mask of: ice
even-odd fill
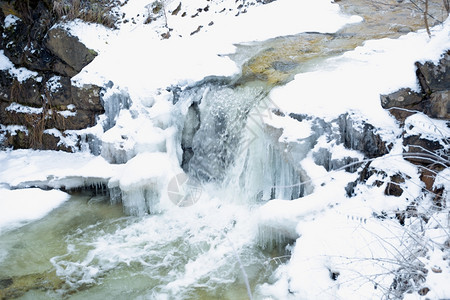
[[[4,151],[0,152],[0,182],[4,183],[11,187],[18,188],[30,187],[57,188],[63,187],[69,189],[82,187],[97,183],[104,183],[115,174],[117,168],[109,164],[101,157],[97,157],[88,153],[73,153],[50,151],[17,150],[13,151]]]
[[[131,105],[131,100],[127,92],[123,90],[121,90],[110,88],[102,97],[104,109],[105,109],[105,114],[107,118],[104,125],[104,130],[106,131],[115,126],[117,117],[119,116],[120,110],[125,109],[129,109]]]
[[[117,187],[121,192],[121,199],[125,213],[132,215],[143,215],[149,213],[157,213],[172,205],[167,196],[167,187],[168,181],[178,174],[183,172],[176,162],[174,162],[168,154],[159,152],[151,153],[140,153],[126,163],[118,174],[109,181],[108,186],[109,189],[116,189],[113,193],[117,193]],[[117,200],[112,201],[117,202]]]
[[[17,228],[35,220],[42,218],[55,208],[57,207],[69,199],[69,194],[56,190],[45,191],[37,188],[9,190],[0,186],[0,233]]]
[[[219,86],[217,87],[213,86],[204,91],[199,107],[200,113],[200,126],[198,130],[195,134],[192,141],[192,147],[194,154],[189,163],[189,172],[200,179],[205,180],[219,180],[223,179],[227,169],[233,161],[235,153],[239,145],[243,128],[244,128],[248,111],[261,99],[261,94],[264,93],[263,86],[248,87],[234,90],[227,86],[223,87]]]
[[[139,153],[144,152],[162,152],[166,151],[166,143],[167,131],[155,126],[150,117],[146,117],[147,112],[143,111],[139,112],[131,110],[121,110],[115,126],[107,131],[102,136],[102,156],[111,163],[125,163]],[[143,113],[145,116],[138,116]]]

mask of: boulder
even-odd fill
[[[72,85],[71,88],[72,99],[74,104],[80,109],[94,112],[103,113],[104,109],[101,100],[100,94],[101,88],[95,85],[86,84],[81,87]]]
[[[0,148],[1,149],[5,148],[24,149],[29,148],[30,143],[29,141],[29,137],[26,132],[18,130],[17,130],[12,134],[9,132],[5,134],[5,139],[1,141]],[[0,133],[1,135],[2,131],[0,128]]]
[[[382,107],[385,109],[396,107],[403,108],[411,108],[422,101],[422,95],[418,93],[413,91],[409,88],[404,88],[388,95],[380,95]]]
[[[48,102],[51,107],[55,107],[65,109],[68,105],[73,104],[71,89],[72,89],[72,86],[70,78],[63,76],[51,76],[46,82],[44,86],[44,92],[47,98]]]
[[[427,62],[423,64],[416,62],[417,71],[416,72],[418,78],[421,86],[423,90],[426,94],[430,94],[434,92],[439,91],[450,90],[450,50],[443,54],[437,65],[431,62]]]
[[[440,91],[432,93],[429,100],[429,105],[424,112],[429,116],[433,118],[449,120],[450,118],[450,90],[446,90],[444,91]]]
[[[83,67],[90,63],[97,55],[95,51],[87,48],[84,44],[80,42],[78,38],[72,35],[64,28],[60,26],[56,26],[49,30],[45,42],[46,47],[50,50],[50,52],[76,71],[77,72],[81,71]]]
[[[381,104],[383,108],[388,109],[393,116],[403,124],[405,119],[417,111],[423,112],[432,118],[445,119],[450,119],[450,49],[442,57],[437,65],[431,62],[422,63],[416,62],[416,75],[423,93],[415,92],[408,88],[399,90],[388,95],[380,95]]]
[[[48,129],[55,128],[63,132],[66,130],[78,130],[86,128],[95,125],[96,118],[96,114],[90,111],[82,110],[76,110],[73,115],[65,116],[58,110],[54,109],[46,120],[45,124],[45,128]]]

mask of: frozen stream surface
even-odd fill
[[[414,69],[414,61],[437,60],[450,46],[450,20],[435,18],[430,37],[423,28],[422,14],[397,2],[340,1],[341,5],[325,0],[279,0],[263,5],[255,1],[219,1],[183,1],[178,15],[178,1],[167,1],[164,14],[152,15],[154,22],[146,23],[154,1],[130,0],[117,8],[122,20],[115,31],[76,20],[62,25],[100,55],[71,80],[74,85],[95,84],[103,87],[104,115],[99,116],[96,127],[70,133],[61,141],[69,146],[77,143],[69,137],[80,135],[81,150],[72,153],[26,150],[0,151],[0,298],[45,299],[380,299],[390,292],[399,263],[408,265],[413,243],[393,216],[421,194],[422,189],[417,168],[401,158],[400,126],[380,105],[379,95],[405,87],[418,90]],[[355,135],[367,124],[392,148],[390,155],[374,159],[370,167],[382,169],[388,177],[401,172],[408,178],[401,197],[387,196],[372,183],[382,181],[381,174],[374,174],[367,185],[354,186],[355,194],[349,199],[346,187],[357,179],[362,167],[342,168],[346,163],[367,159],[362,152],[343,147],[342,134]],[[436,246],[421,263],[426,268],[440,269],[427,278],[432,298],[450,298],[450,266],[444,261],[448,254]],[[447,123],[416,115],[406,120],[411,134],[431,136],[438,131],[445,137],[450,136]],[[445,244],[446,232],[439,231],[448,220],[444,210],[425,225],[416,220],[407,228],[425,230],[429,242]],[[442,17],[441,2],[430,1],[429,14]],[[2,51],[0,55],[0,68],[16,71]],[[443,169],[441,178],[450,178],[449,169]],[[436,185],[449,185],[448,181],[436,181]]]

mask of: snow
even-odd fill
[[[4,50],[0,50],[0,70],[8,70],[11,76],[15,77],[19,82],[21,82],[25,81],[30,78],[34,77],[36,81],[40,82],[41,80],[42,82],[42,77],[37,77],[38,73],[33,71],[31,71],[23,67],[17,69],[9,59],[9,58],[4,55]]]
[[[6,16],[4,20],[4,28],[8,28],[12,26],[15,26],[16,22],[20,20],[18,17],[11,14],[10,14]]]
[[[122,193],[122,200],[125,212],[129,214],[138,215],[146,214],[149,210],[152,213],[159,212],[170,205],[170,204],[163,200],[168,200],[165,191],[169,180],[175,176],[183,172],[176,161],[166,153],[156,152],[149,152],[145,153],[140,153],[128,161],[117,175],[110,180],[108,184],[109,188],[119,187]]]
[[[60,82],[61,78],[60,76],[55,76],[57,75],[53,76],[48,80],[46,84],[49,91],[53,93],[57,92],[58,90],[62,88],[62,86]]]
[[[43,108],[36,108],[19,104],[15,102],[14,102],[4,109],[7,111],[11,111],[16,113],[33,114],[40,114],[43,112]]]
[[[310,122],[304,120],[300,122],[288,116],[284,117],[276,115],[271,114],[269,119],[269,117],[264,118],[265,124],[270,125],[275,128],[283,128],[283,133],[280,137],[280,141],[295,141],[307,138],[312,134]]]
[[[405,124],[406,136],[418,135],[422,138],[434,141],[439,141],[443,146],[447,146],[446,140],[450,135],[450,129],[448,126],[448,121],[444,120],[440,120],[432,119],[424,114],[422,113],[417,113],[410,116],[405,120]]]
[[[58,190],[52,190],[46,191],[36,188],[11,190],[0,187],[0,233],[22,226],[32,221],[42,218],[54,209],[70,198],[68,194]]]
[[[21,131],[26,133],[24,134],[28,134],[28,130],[25,126],[17,125],[7,125],[7,126],[0,124],[0,130],[3,131],[7,131],[12,136],[17,135],[17,131]]]
[[[52,151],[16,150],[14,151],[4,151],[0,152],[0,182],[14,188],[24,188],[33,186],[57,188],[65,187],[69,189],[97,183],[100,183],[105,181],[115,174],[117,166],[108,164],[102,157],[98,157],[86,152],[72,153]]]
[[[57,113],[65,118],[72,117],[76,116],[76,111],[66,110],[62,111],[57,111]]]
[[[44,133],[47,134],[52,135],[60,139],[57,145],[58,146],[63,145],[68,148],[73,150],[74,151],[77,149],[78,137],[77,133],[81,133],[81,131],[65,131],[65,133],[64,134],[59,131],[59,130],[55,128],[50,128],[52,129],[48,129],[44,130]]]

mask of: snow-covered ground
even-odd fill
[[[430,39],[425,31],[410,33],[398,39],[385,39],[367,42],[362,46],[318,65],[316,69],[296,76],[294,80],[271,91],[269,98],[287,116],[264,120],[271,126],[283,129],[282,140],[287,141],[301,140],[311,135],[311,127],[305,122],[295,122],[288,113],[308,114],[329,121],[346,112],[375,126],[380,135],[395,146],[389,155],[374,160],[371,166],[383,170],[389,177],[400,171],[408,176],[401,198],[383,195],[385,186],[357,185],[354,198],[347,198],[345,188],[348,183],[356,180],[357,174],[340,170],[327,172],[324,167],[316,165],[311,152],[299,163],[310,179],[314,192],[302,198],[293,200],[273,199],[258,209],[258,225],[296,240],[289,262],[280,266],[269,283],[259,286],[256,292],[263,299],[379,299],[386,295],[396,275],[392,271],[410,265],[409,254],[418,256],[412,261],[421,261],[428,274],[425,284],[431,289],[427,296],[432,299],[450,298],[449,281],[448,248],[441,248],[448,237],[448,219],[444,213],[434,215],[434,219],[424,225],[414,223],[401,226],[396,219],[384,218],[383,213],[407,208],[408,200],[420,197],[422,186],[417,168],[401,158],[402,147],[396,139],[402,131],[394,119],[381,107],[379,95],[391,92],[403,87],[418,89],[414,68],[414,61],[437,61],[442,53],[450,47],[450,19],[434,28]],[[118,9],[128,22],[120,24],[118,30],[110,30],[101,26],[74,21],[63,25],[100,55],[71,80],[76,84],[94,83],[106,87],[111,80],[114,86],[106,91],[105,100],[112,95],[126,95],[131,103],[130,108],[115,112],[113,126],[104,133],[98,125],[95,133],[105,146],[101,157],[86,152],[72,153],[24,150],[0,152],[0,229],[40,218],[67,199],[67,194],[59,191],[44,191],[27,187],[72,188],[93,185],[105,185],[110,189],[119,188],[123,193],[125,210],[142,201],[142,191],[155,190],[164,197],[168,181],[181,172],[180,129],[188,108],[173,105],[167,88],[173,86],[185,87],[210,75],[235,76],[241,69],[226,55],[234,52],[236,44],[307,32],[333,33],[347,24],[361,21],[361,17],[342,15],[338,5],[326,0],[279,0],[266,5],[249,6],[246,13],[239,13],[233,1],[192,1],[175,14],[179,2],[167,2],[164,15],[149,24],[144,24],[152,10],[150,1],[130,0]],[[414,125],[411,130],[430,138],[435,131],[445,138],[450,136],[446,122],[438,122],[416,114],[405,122]],[[0,67],[17,76],[34,76],[24,70],[16,70],[1,52]],[[435,183],[450,189],[449,172],[446,168]],[[430,250],[422,257],[412,251],[421,247]],[[342,156],[342,145],[330,150],[337,157]],[[414,231],[420,225],[426,237],[416,237]],[[109,163],[120,155],[124,164]],[[418,293],[407,295],[408,299],[421,299]],[[163,39],[160,34],[169,32],[170,39]],[[209,6],[196,16],[197,8]],[[424,200],[423,211],[431,204]],[[174,281],[171,286],[186,284]],[[123,229],[118,235],[128,234]]]

